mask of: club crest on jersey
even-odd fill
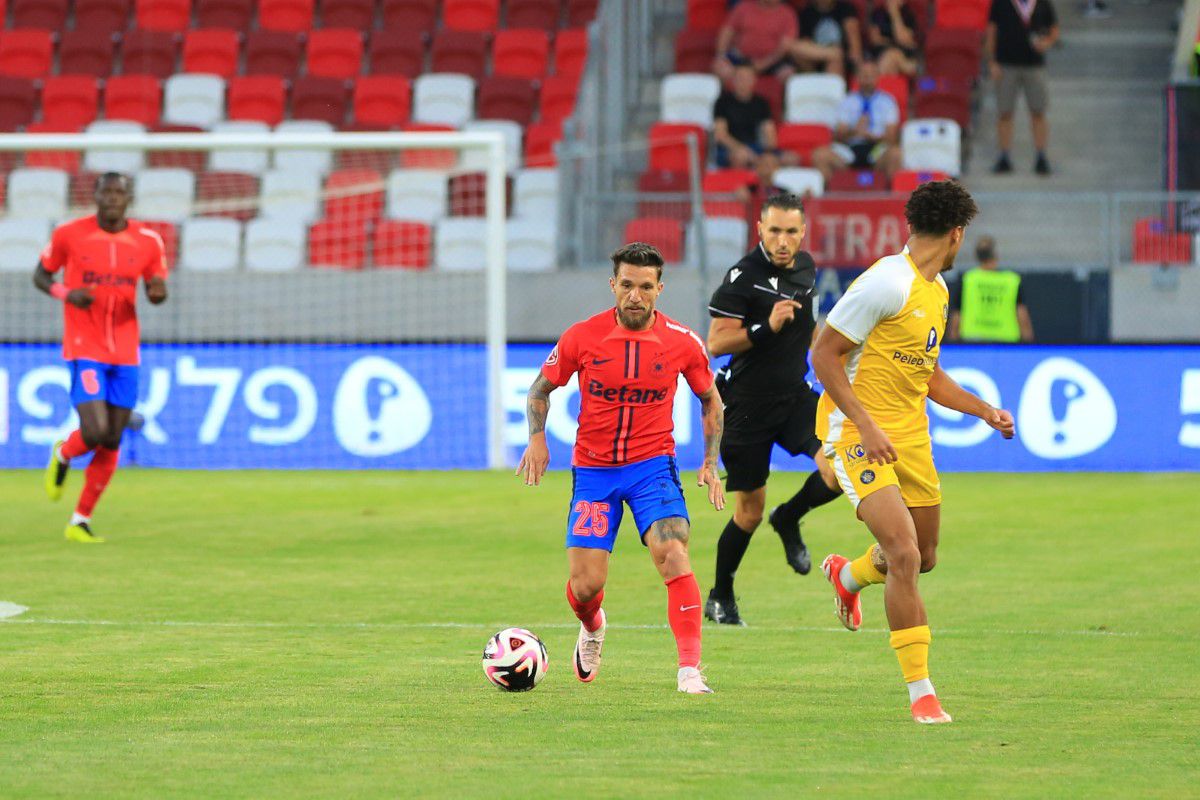
[[[927,339],[925,350],[927,353],[937,346],[938,340],[938,335],[936,329],[931,327]]]
[[[652,373],[657,376],[665,374],[667,370],[667,362],[666,353],[656,353],[653,357],[651,368]]]
[[[875,479],[876,475],[872,470],[864,470],[860,476],[860,481],[865,485],[872,483]]]
[[[548,355],[544,363],[545,366],[554,366],[559,361],[559,355],[558,346],[556,345]]]

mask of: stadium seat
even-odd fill
[[[175,222],[181,222],[191,216],[195,179],[192,172],[179,168],[148,168],[137,173],[135,183],[136,190],[131,215],[139,219],[149,218]]]
[[[459,151],[454,149],[431,148],[429,149],[404,149],[399,154],[399,165],[404,168],[417,168],[449,170],[457,166],[459,158]],[[457,129],[449,125],[414,123],[410,123],[401,128],[408,132],[449,132]]]
[[[248,222],[245,227],[244,263],[248,270],[264,272],[283,272],[299,269],[304,262],[306,247],[306,224],[300,221],[259,217]]]
[[[307,50],[307,73],[313,76],[342,79],[352,78],[360,74],[362,70],[363,44],[362,35],[359,31],[351,29],[329,29],[311,31],[308,35]]]
[[[230,218],[244,222],[257,216],[259,201],[259,180],[257,176],[243,172],[223,172],[211,170],[197,173],[195,215]]]
[[[122,44],[122,72],[126,75],[137,74],[153,76],[160,79],[165,79],[174,73],[177,57],[177,43],[176,34],[169,32],[145,30],[132,30],[124,36]]]
[[[901,75],[883,75],[878,78],[877,86],[879,90],[891,95],[896,102],[900,113],[900,120],[901,124],[907,120],[910,96],[910,83],[908,77]],[[851,88],[857,90],[857,81],[853,81]]]
[[[1193,233],[1180,231],[1160,218],[1154,217],[1143,217],[1136,220],[1133,228],[1132,261],[1139,264],[1193,264]]]
[[[367,168],[375,170],[385,174],[396,166],[397,156],[397,149],[388,147],[379,147],[370,149],[338,149],[333,153],[335,169]],[[367,126],[363,127],[351,124],[342,126],[340,130],[350,132],[379,132],[381,126]]]
[[[777,144],[780,149],[797,153],[805,163],[811,163],[811,155],[813,150],[820,147],[829,145],[832,141],[832,132],[829,127],[822,125],[814,125],[785,123],[778,126],[777,133]]]
[[[826,185],[826,190],[832,193],[867,192],[888,192],[888,182],[885,173],[868,170],[844,169],[833,173]]]
[[[448,183],[448,208],[450,216],[474,216],[481,217],[486,215],[486,174],[482,172],[471,172],[452,176]],[[511,209],[512,181],[511,177],[506,177],[504,208]]]
[[[148,75],[126,74],[109,78],[106,82],[104,97],[105,101],[105,117],[109,120],[125,120],[137,122],[145,126],[153,126],[159,121],[162,96],[161,84],[156,77]]]
[[[384,185],[383,176],[376,170],[358,168],[335,170],[327,179],[325,187],[325,217],[330,220],[341,219],[371,221],[378,219],[382,214],[384,198]]]
[[[438,222],[435,233],[434,264],[437,269],[448,271],[482,271],[484,267],[485,255],[487,248],[487,220],[476,217],[447,217]]]
[[[325,219],[310,225],[308,233],[308,259],[310,267],[346,270],[360,270],[365,266],[367,243],[367,221],[363,219]]]
[[[184,41],[182,63],[182,71],[188,73],[204,73],[217,75],[227,80],[235,75],[238,69],[239,51],[238,33],[230,29],[204,29],[188,31]]]
[[[273,167],[278,170],[292,170],[309,173],[319,176],[329,173],[333,167],[333,154],[330,148],[315,147],[311,149],[303,149],[281,148],[273,151]],[[316,120],[285,120],[275,127],[276,133],[329,134],[335,127],[327,122]]]
[[[492,54],[492,74],[533,79],[542,77],[547,71],[550,42],[546,31],[537,29],[511,29],[498,31],[493,39]]]
[[[744,199],[736,196],[739,192],[747,192],[760,181],[755,170],[739,169],[718,169],[705,172],[702,181],[702,189],[706,198],[704,202],[704,215],[710,217],[731,217],[744,219],[748,211],[747,204],[749,194]],[[714,195],[722,196],[722,199],[708,199]]]
[[[914,110],[917,117],[922,118],[941,118],[952,119],[964,130],[969,129],[971,120],[970,97],[968,93],[956,90],[947,90],[935,89],[931,91],[917,91]]]
[[[163,122],[167,124],[190,125],[207,129],[224,118],[225,80],[215,74],[192,74],[181,73],[172,76],[165,81]]]
[[[508,28],[534,28],[549,31],[555,30],[558,26],[561,14],[561,5],[560,0],[508,0],[506,4],[505,17],[505,23]]]
[[[424,74],[414,82],[412,119],[416,122],[449,125],[457,129],[474,116],[475,81],[466,75],[456,74],[435,74]]]
[[[35,83],[30,79],[0,75],[0,132],[14,132],[27,125],[32,121],[37,105],[37,92]]]
[[[565,76],[580,76],[586,64],[588,52],[587,30],[579,27],[560,31],[555,37],[554,58],[554,71],[556,75]]]
[[[668,265],[679,265],[683,259],[683,245],[684,231],[680,220],[668,217],[639,217],[628,222],[625,227],[623,241],[628,242],[646,242],[658,248]]]
[[[259,29],[297,33],[311,30],[313,23],[313,0],[260,0],[257,4]]]
[[[199,150],[148,150],[146,154],[146,160],[149,167],[177,167],[187,169],[195,174],[204,171],[207,160],[207,152]],[[167,125],[161,124],[150,128],[153,133],[193,133],[204,132],[201,127],[186,125]]]
[[[384,29],[390,31],[400,30],[420,33],[427,36],[433,31],[436,26],[440,0],[383,0],[381,11]]]
[[[521,125],[510,120],[487,119],[468,121],[463,128],[464,132],[497,131],[503,135],[505,142],[505,158],[506,168],[510,174],[516,171],[521,165],[522,153],[523,129]],[[476,149],[463,152],[460,167],[464,169],[473,169],[486,170],[487,156],[485,151]]]
[[[772,119],[777,125],[783,117],[783,96],[784,88],[783,84],[776,76],[768,74],[759,76],[756,80],[753,92],[762,96],[768,103]]]
[[[424,222],[401,220],[383,220],[374,227],[372,240],[373,264],[376,268],[426,269],[431,265],[433,229]]]
[[[413,169],[397,169],[388,174],[386,188],[386,214],[387,218],[434,222],[447,214],[448,202],[448,181],[444,172],[437,170]]]
[[[500,0],[442,0],[442,22],[444,27],[451,30],[485,32],[494,31],[498,26]]]
[[[562,138],[562,122],[540,122],[527,126],[525,133],[524,161],[526,167],[550,167],[557,165],[557,158],[555,150],[556,145]]]
[[[321,0],[321,19],[323,28],[348,28],[361,31],[368,30],[373,27],[375,14],[375,5],[374,0]]]
[[[776,170],[772,178],[772,184],[776,187],[801,196],[819,197],[824,194],[825,182],[822,174],[818,169],[798,167],[788,167]]]
[[[411,80],[420,75],[424,69],[425,49],[424,35],[420,31],[404,29],[387,29],[372,36],[368,54],[368,63],[369,73],[374,76],[385,75],[400,75]]]
[[[526,168],[516,172],[513,191],[513,216],[539,220],[544,224],[556,220],[558,212],[558,192],[559,182],[557,169],[543,168]]]
[[[196,0],[197,28],[223,28],[238,31],[249,31],[254,8],[254,0]]]
[[[729,265],[736,264],[746,254],[748,247],[749,226],[745,219],[726,217],[707,218],[703,219],[705,265],[707,269],[722,269]],[[700,266],[700,248],[697,224],[693,223],[687,227],[686,246],[688,266]]]
[[[8,216],[14,218],[59,221],[65,217],[68,205],[68,193],[69,177],[65,171],[45,168],[20,168],[12,171],[8,177],[7,192]]]
[[[345,121],[347,106],[347,85],[342,79],[310,76],[304,76],[294,81],[292,93],[292,119],[303,119],[322,120],[338,127]]]
[[[701,30],[683,29],[676,35],[675,48],[674,73],[702,73],[710,70],[715,57],[716,33],[712,30]]]
[[[637,187],[641,198],[638,204],[638,217],[669,217],[681,220],[691,219],[694,215],[690,195],[690,184],[688,172],[682,171],[676,172],[660,170],[650,170],[639,175]]]
[[[132,0],[75,0],[74,9],[74,30],[69,32],[63,31],[61,25],[58,29],[62,38],[60,42],[60,62],[62,57],[62,48],[69,33],[77,33],[96,41],[105,34],[123,30],[127,25],[130,17]],[[63,69],[60,63],[60,73],[68,74],[74,70]],[[105,43],[111,48],[111,40]]]
[[[41,253],[52,233],[52,225],[51,220],[33,219],[7,218],[0,220],[0,271],[27,273],[32,269],[31,265],[37,264]]]
[[[144,168],[145,153],[142,149],[119,150],[105,150],[93,149],[85,151],[83,165],[86,172],[97,173],[112,171],[132,174]],[[95,120],[84,129],[86,134],[137,134],[145,131],[145,126],[137,122],[119,119]]]
[[[190,0],[135,0],[135,15],[136,29],[148,31],[181,32],[187,29],[190,23],[191,11]]]
[[[935,23],[937,28],[967,28],[982,32],[987,28],[990,6],[989,0],[936,0],[935,7]]]
[[[259,201],[259,212],[261,216],[282,219],[292,219],[310,223],[319,218],[321,202],[321,176],[317,173],[277,168],[267,172],[262,179]]]
[[[53,56],[52,33],[46,30],[27,30],[9,30],[0,32],[0,75],[25,78],[40,78],[50,72]]]
[[[959,176],[961,168],[961,128],[951,119],[915,119],[905,123],[901,131],[902,164],[904,169],[922,171],[939,171],[951,176]]]
[[[216,149],[209,152],[208,169],[215,172],[235,172],[258,176],[262,175],[269,167],[269,151],[265,148],[233,149]],[[259,121],[226,121],[215,124],[211,130],[215,133],[267,133],[270,129],[266,123]]]
[[[487,51],[487,42],[485,34],[471,31],[442,30],[434,37],[431,52],[431,72],[436,73],[455,73],[468,76],[477,81],[484,77]]]
[[[242,225],[235,220],[229,219],[195,217],[185,220],[182,225],[179,264],[182,269],[189,271],[215,272],[236,270],[241,260],[241,249]]]
[[[982,41],[980,32],[972,28],[951,28],[939,26],[929,31],[924,45],[925,73],[930,76],[972,81],[979,76],[982,60]]]
[[[648,133],[649,143],[649,169],[679,172],[689,172],[689,162],[687,137],[693,137],[698,151],[698,159],[701,169],[706,162],[706,145],[707,137],[704,128],[699,125],[657,122],[651,125]]]
[[[354,86],[352,106],[352,118],[354,123],[360,125],[371,125],[386,129],[400,126],[409,120],[411,109],[411,87],[407,78],[397,75],[382,75],[374,74],[359,77]]]
[[[114,43],[108,35],[97,35],[87,30],[64,31],[61,35],[59,54],[59,71],[61,75],[90,75],[96,77],[106,77],[113,71],[114,55]]]
[[[261,30],[252,32],[247,36],[245,50],[245,75],[276,75],[290,78],[298,73],[302,50],[301,39],[294,33]]]
[[[542,79],[541,84],[539,119],[543,122],[560,123],[574,114],[576,103],[579,80],[573,76],[549,76]]]
[[[508,272],[545,272],[552,271],[557,267],[556,227],[542,220],[526,219],[511,219],[506,221],[506,264]]]
[[[785,121],[793,123],[804,123],[825,125],[831,129],[835,127],[838,110],[846,94],[845,83],[841,76],[820,74],[791,75],[786,84]]]
[[[949,178],[948,174],[936,171],[899,170],[892,177],[891,188],[894,193],[910,193],[920,185],[927,182],[945,180]]]
[[[258,121],[270,125],[278,124],[283,118],[286,98],[284,81],[280,76],[242,76],[233,78],[229,83],[228,98],[228,115],[231,120],[245,120]]]
[[[685,27],[693,30],[716,31],[721,27],[727,12],[727,2],[723,0],[688,0],[687,6]]]
[[[599,0],[567,0],[566,17],[566,24],[570,27],[584,27],[591,23],[595,17]]]
[[[531,123],[536,105],[536,90],[534,82],[528,79],[502,76],[492,76],[484,80],[479,87],[477,116],[481,118],[510,120],[525,127]]]
[[[666,76],[660,86],[660,120],[664,122],[695,124],[708,129],[712,127],[714,105],[721,92],[721,81],[713,74],[675,74]]]
[[[27,150],[24,154],[24,166],[29,168],[38,167],[65,171],[70,174],[79,172],[82,162],[82,153],[78,151],[41,151]],[[25,133],[33,134],[38,133],[78,133],[82,131],[82,125],[76,124],[63,124],[43,121],[29,124],[25,129]],[[4,184],[0,181],[0,191]]]
[[[68,8],[68,0],[13,0],[11,7],[12,18],[11,27],[16,28],[27,28],[57,31],[65,27]]]

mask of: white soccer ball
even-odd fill
[[[483,673],[492,684],[505,691],[528,691],[535,687],[542,679],[548,669],[548,656],[543,642],[533,633],[523,628],[506,628],[488,639],[482,658]]]

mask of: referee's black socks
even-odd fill
[[[815,470],[808,478],[801,489],[791,498],[779,507],[776,518],[788,522],[795,523],[811,510],[833,500],[842,494],[841,489],[830,489],[825,483],[819,470]]]
[[[726,599],[733,599],[733,584],[734,576],[747,549],[751,538],[751,533],[741,530],[731,517],[719,539],[717,547],[716,573],[713,591],[717,596]]]

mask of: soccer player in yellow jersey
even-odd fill
[[[826,392],[819,401],[817,434],[846,495],[878,543],[853,562],[837,554],[826,557],[821,569],[835,589],[837,614],[846,627],[856,631],[862,622],[858,591],[868,585],[882,582],[891,642],[908,686],[913,719],[922,723],[950,722],[929,679],[928,654],[931,637],[917,576],[934,568],[939,534],[941,493],[932,455],[925,400],[981,418],[1008,439],[1014,434],[1013,415],[991,406],[958,385],[939,365],[939,351],[947,320],[948,290],[940,273],[951,270],[967,225],[978,211],[969,193],[956,182],[928,182],[913,192],[904,209],[911,235],[903,252],[879,260],[850,286],[831,312],[812,352],[813,367]]]

